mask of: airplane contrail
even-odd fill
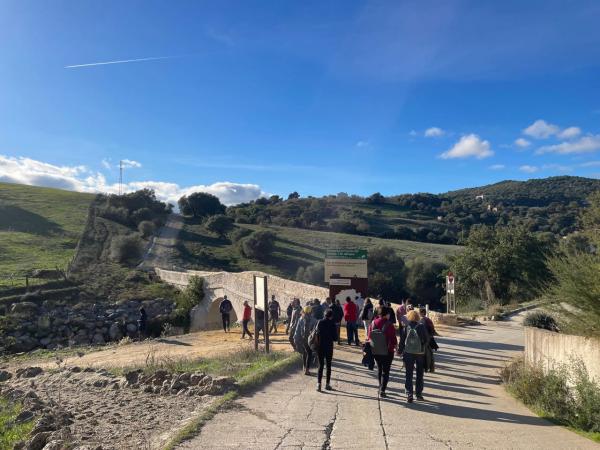
[[[152,57],[132,59],[123,60],[119,60],[100,62],[88,63],[84,64],[70,65],[64,66],[65,69],[77,68],[104,65],[118,64],[136,62],[159,60],[177,58],[181,56],[159,56],[157,57]]]

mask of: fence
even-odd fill
[[[589,338],[552,332],[537,328],[529,327],[525,327],[525,358],[528,363],[533,364],[540,364],[547,370],[557,365],[565,365],[572,364],[575,358],[580,358],[585,365],[591,377],[600,383],[600,339]]]

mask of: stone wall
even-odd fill
[[[112,341],[117,341],[126,336],[135,337],[138,333],[137,321],[139,317],[139,308],[143,305],[148,315],[149,322],[166,320],[174,308],[173,301],[161,299],[141,302],[134,300],[118,304],[94,304],[86,302],[75,304],[62,304],[46,300],[38,302],[24,301],[13,304],[4,318],[2,325],[2,339],[0,343],[0,353],[4,352],[8,353],[25,352],[40,348],[54,349],[60,347],[79,345],[102,344]]]
[[[284,312],[293,298],[300,298],[303,303],[307,300],[317,298],[324,302],[328,295],[328,289],[294,281],[256,271],[250,271],[237,273],[225,272],[190,271],[184,272],[171,271],[155,268],[156,273],[163,281],[181,288],[187,286],[190,276],[198,276],[204,279],[205,300],[192,310],[191,331],[217,327],[219,322],[218,309],[215,304],[226,295],[232,302],[237,320],[241,319],[243,310],[243,301],[247,300],[252,306],[254,300],[253,293],[253,275],[268,276],[268,296],[275,295]]]
[[[568,335],[531,327],[525,327],[525,358],[528,363],[533,364],[541,364],[546,370],[558,365],[564,364],[571,365],[574,357],[579,357],[584,363],[591,377],[600,383],[600,339],[587,338],[582,336]]]

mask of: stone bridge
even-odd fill
[[[205,298],[202,303],[193,309],[191,315],[191,331],[206,329],[217,328],[221,326],[221,318],[219,312],[219,305],[225,294],[233,305],[232,322],[241,320],[243,309],[243,303],[246,299],[252,305],[254,300],[253,295],[253,275],[268,276],[268,296],[275,295],[284,312],[293,298],[299,298],[303,304],[308,300],[317,298],[324,302],[328,295],[328,289],[312,285],[289,280],[262,272],[250,271],[235,273],[230,272],[188,271],[172,271],[155,268],[156,275],[165,282],[184,289],[192,276],[198,276],[204,278],[204,286]]]

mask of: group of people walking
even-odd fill
[[[341,323],[345,321],[347,345],[361,346],[358,332],[361,321],[367,338],[363,345],[363,364],[372,369],[377,365],[378,385],[378,395],[385,398],[394,356],[401,356],[405,372],[405,389],[408,403],[412,403],[414,399],[423,400],[424,371],[434,372],[433,350],[438,348],[434,338],[436,333],[433,322],[427,317],[425,308],[416,311],[409,298],[394,311],[390,304],[380,300],[377,306],[368,298],[362,303],[360,297],[347,297],[343,306],[339,300],[328,299],[322,303],[317,299],[306,302],[303,307],[299,299],[293,299],[286,309],[286,333],[293,348],[302,355],[304,373],[308,375],[315,359],[318,363],[317,390],[322,391],[322,380],[325,373],[325,390],[331,390],[331,370],[335,343],[341,345]],[[267,306],[269,314],[269,333],[277,333],[282,308],[273,295]],[[246,300],[244,304],[242,320],[242,340],[247,336],[254,338],[248,327],[252,314],[252,309]],[[224,331],[229,332],[230,320],[229,316],[233,308],[226,296],[220,305]],[[265,332],[264,311],[255,309],[255,333]]]

